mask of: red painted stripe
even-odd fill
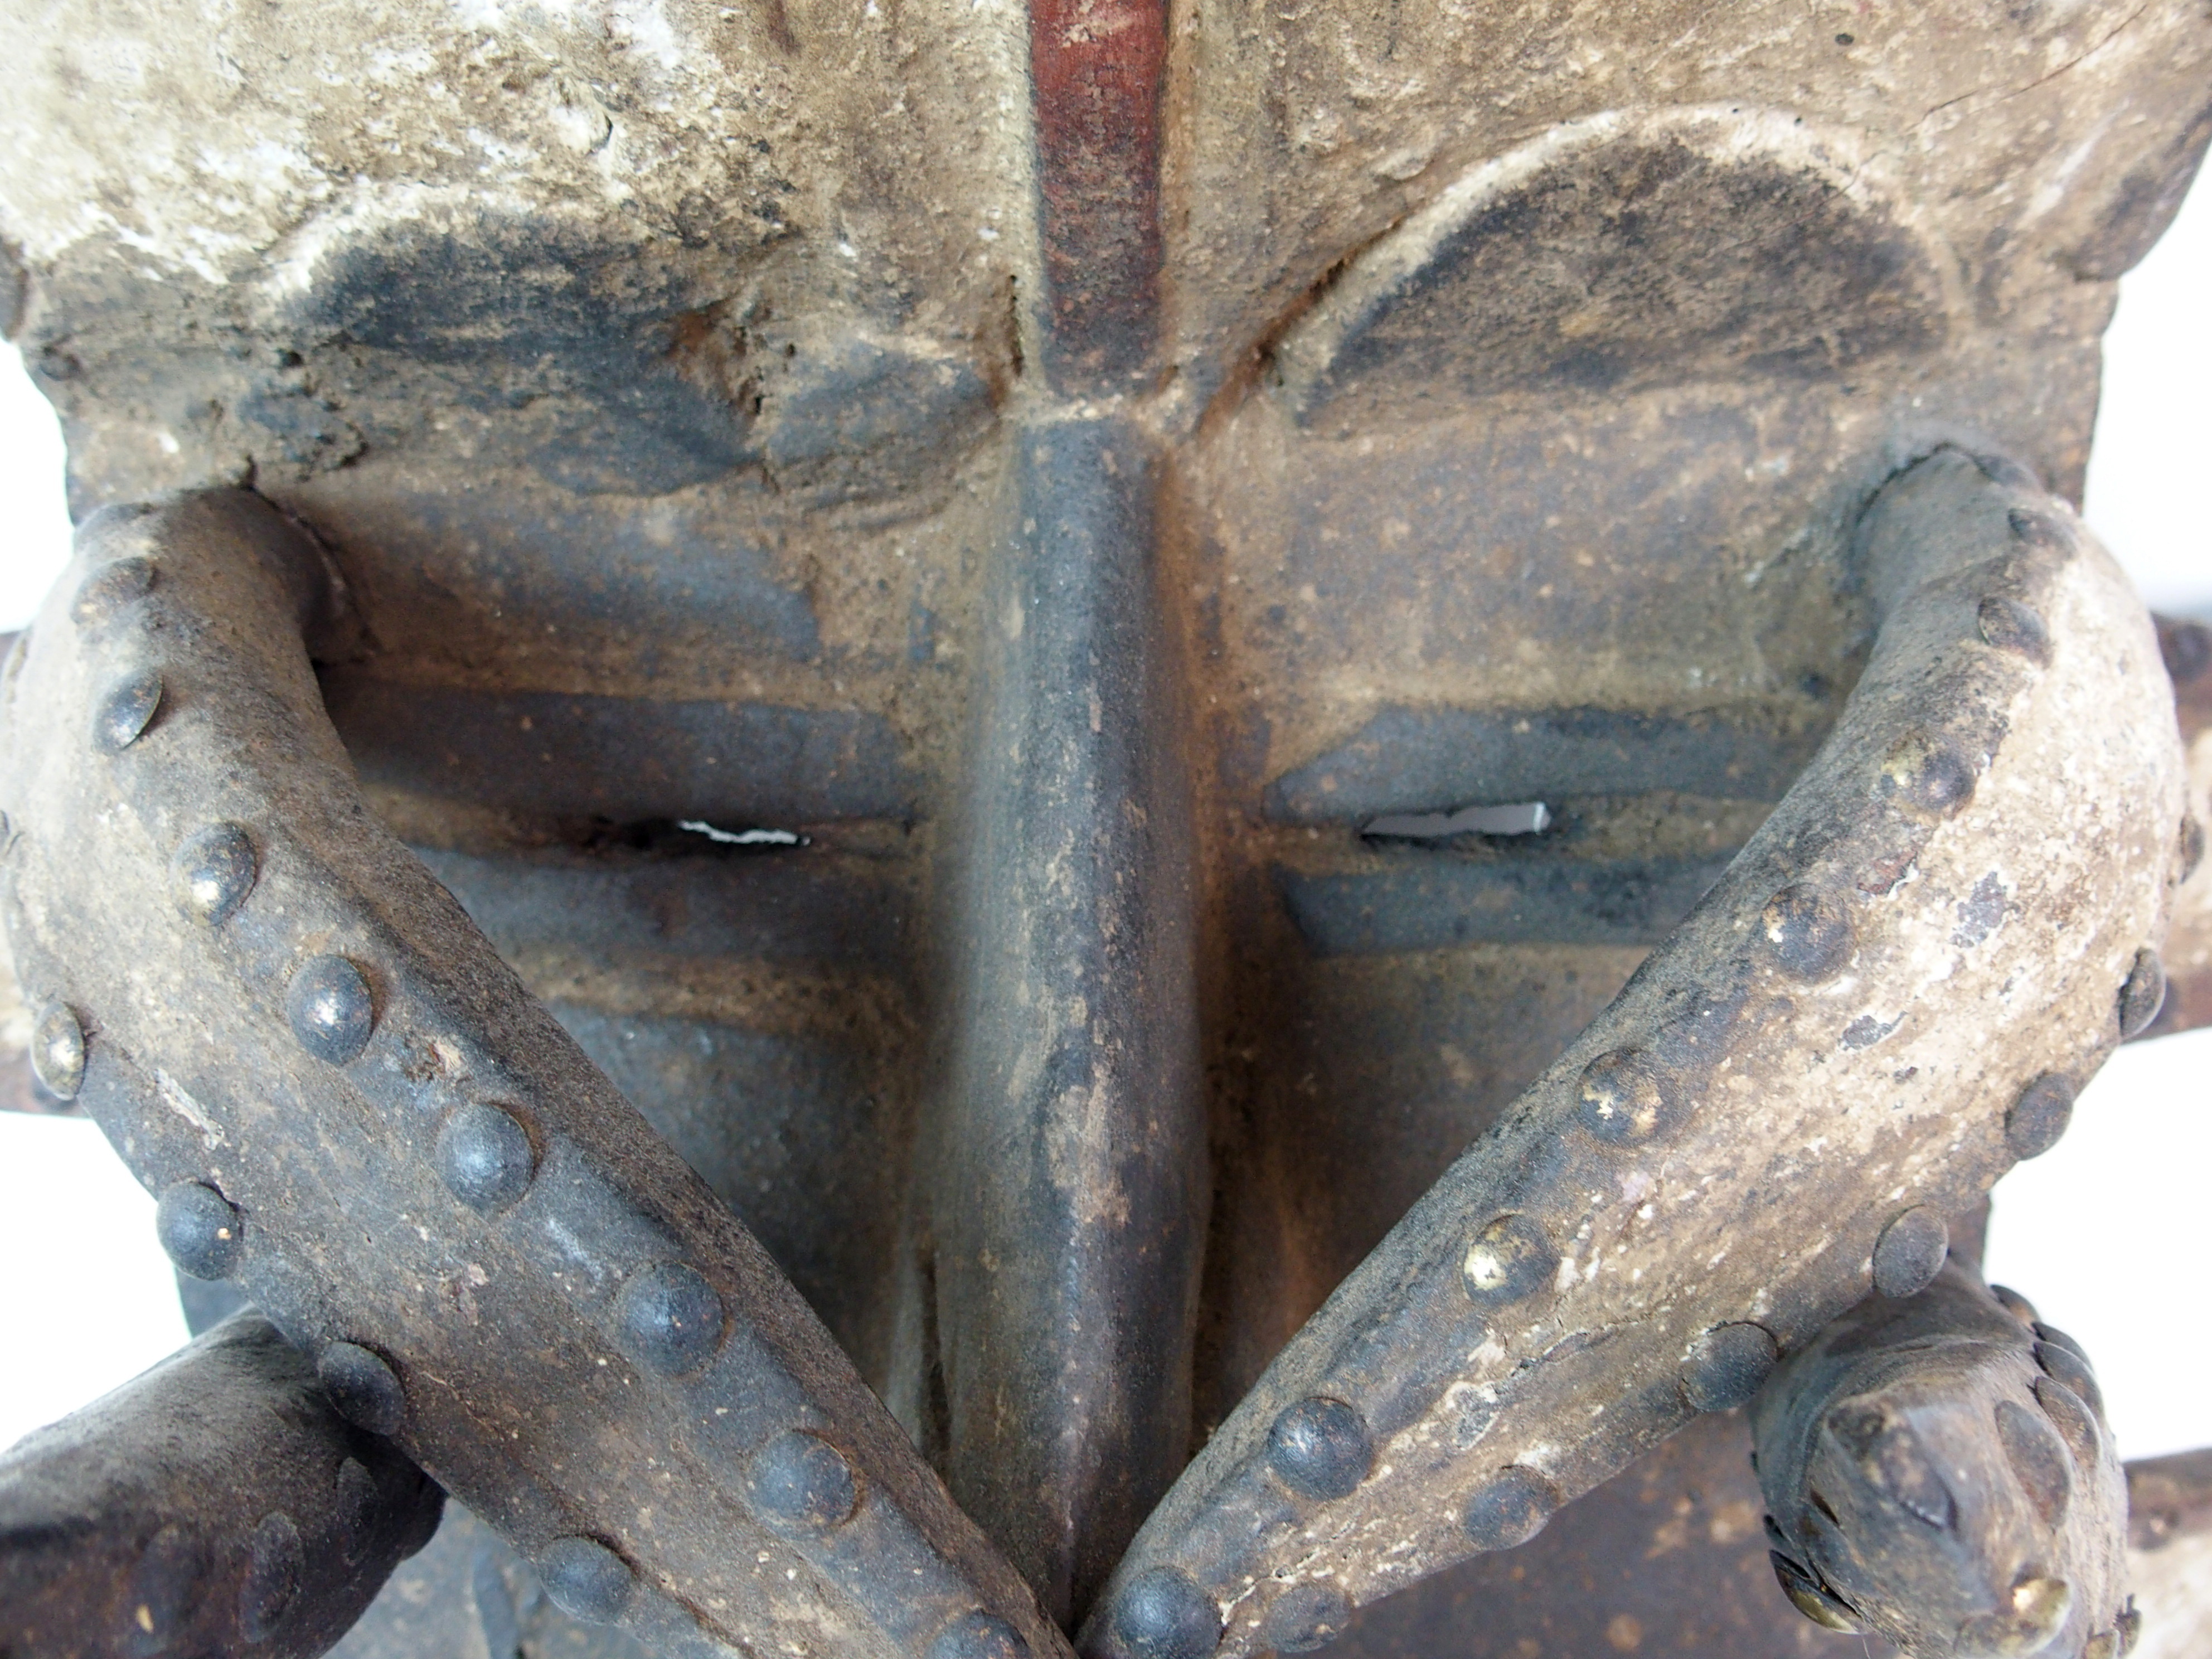
[[[1166,56],[1166,0],[1029,0],[1030,61],[1039,161],[1047,299],[1047,365],[1055,382],[1068,389],[1125,381],[1144,370],[1155,340],[1160,261],[1159,188],[1161,89]]]

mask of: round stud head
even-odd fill
[[[2104,1437],[2090,1406],[2069,1387],[2051,1376],[2035,1378],[2031,1391],[2047,1419],[2067,1443],[2079,1466],[2085,1470],[2095,1470],[2104,1452]]]
[[[149,670],[133,674],[115,684],[101,698],[93,721],[92,739],[94,747],[103,753],[118,754],[135,742],[151,724],[162,698],[163,684],[160,674]]]
[[[375,1352],[351,1342],[337,1341],[325,1346],[317,1360],[317,1375],[335,1410],[350,1423],[370,1432],[387,1437],[398,1431],[405,1417],[405,1397],[399,1377],[389,1363]]]
[[[1931,1283],[1942,1269],[1948,1250],[1948,1227],[1942,1216],[1929,1206],[1911,1208],[1892,1220],[1881,1235],[1873,1254],[1873,1277],[1875,1288],[1887,1297],[1899,1298],[1916,1295]]]
[[[2008,1146],[2015,1158],[2024,1160],[2039,1157],[2057,1144],[2068,1127],[2075,1103],[2075,1091],[2069,1080],[2057,1073],[2045,1073],[2028,1084],[2006,1115],[2005,1130]]]
[[[240,1633],[248,1644],[261,1643],[275,1632],[295,1607],[307,1571],[303,1547],[296,1525],[289,1515],[273,1511],[260,1521],[251,1540],[247,1565],[240,1587],[238,1620]]]
[[[1988,1287],[1993,1297],[2019,1322],[2032,1327],[2037,1322],[2037,1313],[2033,1304],[2021,1294],[2008,1286],[1992,1284]]]
[[[2033,1352],[2039,1368],[2084,1403],[2094,1413],[2103,1413],[2101,1391],[2087,1358],[2069,1338],[2039,1326]]]
[[[859,1494],[852,1468],[842,1454],[820,1437],[800,1431],[789,1431],[773,1437],[755,1454],[747,1469],[747,1491],[754,1508],[777,1530],[793,1535],[828,1532],[844,1523],[856,1510]]]
[[[1994,648],[2018,655],[2040,665],[2048,665],[2051,653],[2047,627],[2040,615],[2033,608],[2010,598],[1995,595],[1983,598],[1978,609],[1978,628],[1983,640]]]
[[[82,1026],[70,1008],[56,1002],[43,1008],[34,1027],[31,1053],[33,1071],[40,1083],[59,1100],[74,1100],[83,1085],[88,1048]]]
[[[1372,1450],[1369,1432],[1358,1413],[1352,1407],[1331,1398],[1314,1397],[1295,1402],[1277,1416],[1267,1437],[1267,1462],[1278,1478],[1292,1491],[1318,1499],[1338,1499],[1355,1491],[1371,1467]]]
[[[1322,1648],[1341,1634],[1348,1626],[1353,1608],[1344,1592],[1327,1584],[1310,1583],[1296,1586],[1276,1601],[1261,1622],[1258,1646],[1281,1653],[1304,1653]]]
[[[1761,912],[1761,933],[1772,961],[1785,973],[1805,982],[1819,982],[1835,977],[1850,960],[1854,946],[1851,923],[1839,900],[1808,884],[1793,884],[1776,891]]]
[[[494,1105],[474,1102],[464,1104],[449,1115],[438,1137],[434,1156],[441,1180],[455,1196],[480,1213],[494,1214],[514,1205],[528,1191],[535,1174],[535,1156],[528,1134],[513,1115]]]
[[[720,1296],[702,1275],[681,1263],[662,1263],[641,1270],[623,1287],[617,1310],[626,1346],[645,1366],[664,1376],[679,1376],[696,1370],[714,1356],[722,1340],[724,1313]]]
[[[2070,1353],[2086,1365],[2090,1363],[2086,1349],[2079,1341],[2060,1328],[2036,1320],[2031,1315],[2030,1322],[2039,1341]]]
[[[1778,1360],[1778,1346],[1772,1334],[1753,1322],[1735,1322],[1718,1326],[1703,1334],[1692,1345],[1682,1368],[1684,1394],[1693,1408],[1701,1412],[1720,1411],[1746,1403],[1755,1395],[1771,1374]]]
[[[239,824],[222,822],[199,830],[179,847],[172,861],[172,872],[179,906],[188,918],[210,927],[219,926],[234,913],[252,891],[258,876],[258,856],[250,835]]]
[[[1626,1048],[1601,1054],[1585,1067],[1579,1085],[1577,1112],[1582,1125],[1594,1138],[1613,1144],[1641,1144],[1671,1127],[1679,1115],[1674,1093],[1654,1061],[1639,1049]]]
[[[2160,957],[2147,946],[2137,952],[2118,994],[2118,1003],[2120,1035],[2124,1041],[2139,1035],[2158,1017],[2166,994],[2166,979]]]
[[[2206,833],[2202,824],[2191,814],[2183,818],[2178,837],[2177,850],[2179,863],[2178,879],[2185,882],[2192,876],[2202,863],[2206,846]]]
[[[2025,1656],[2042,1654],[2049,1649],[2070,1617],[2075,1595],[2069,1582],[2053,1577],[2027,1577],[2014,1583],[2004,1607],[1968,1622],[1960,1632],[1956,1651],[1997,1656]]]
[[[1973,765],[1954,747],[1920,733],[1911,733],[1899,741],[1884,758],[1879,791],[1917,817],[1942,817],[1954,815],[1972,800],[1977,785]]]
[[[1462,1516],[1463,1529],[1478,1551],[1495,1551],[1514,1547],[1531,1539],[1541,1531],[1563,1501],[1556,1487],[1537,1471],[1516,1464],[1501,1471],[1470,1498]]]
[[[978,1609],[958,1617],[945,1626],[932,1642],[927,1652],[927,1659],[1030,1659],[1030,1649],[1019,1633],[1006,1620]]]
[[[586,1536],[570,1536],[556,1539],[538,1554],[533,1565],[549,1597],[568,1615],[588,1623],[611,1624],[622,1615],[635,1590],[635,1575],[629,1564],[605,1544]]]
[[[295,974],[287,994],[287,1016],[295,1037],[307,1051],[331,1066],[345,1066],[361,1055],[374,1030],[374,1003],[366,977],[356,964],[340,955],[321,955],[309,959]]]
[[[1146,1570],[1127,1583],[1115,1599],[1111,1624],[1119,1648],[1132,1659],[1206,1659],[1219,1644],[1222,1626],[1218,1606],[1193,1579],[1175,1568],[1159,1566]]]
[[[243,1224],[238,1211],[213,1188],[200,1182],[185,1180],[164,1188],[156,1205],[156,1237],[178,1269],[194,1279],[216,1282],[231,1278],[243,1255]]]
[[[1851,1634],[1860,1634],[1865,1628],[1848,1606],[1827,1590],[1795,1561],[1776,1551],[1770,1551],[1770,1561],[1780,1585],[1788,1599],[1808,1620],[1828,1629]]]
[[[150,560],[142,556],[130,556],[113,561],[91,572],[79,586],[72,601],[72,617],[79,625],[95,627],[110,621],[152,591],[155,580],[155,567]]]
[[[1462,1260],[1462,1281],[1470,1297],[1481,1305],[1498,1305],[1519,1300],[1550,1283],[1558,1268],[1558,1255],[1544,1230],[1533,1218],[1510,1213],[1492,1219],[1476,1234]]]

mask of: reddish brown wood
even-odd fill
[[[1141,375],[1153,343],[1161,254],[1158,204],[1161,88],[1167,46],[1164,0],[1031,0],[1029,13],[1046,283],[1046,367],[1055,384],[1070,390],[1128,381]]]

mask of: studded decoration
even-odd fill
[[[1943,1263],[1949,1242],[1948,1229],[1941,1214],[1924,1205],[1905,1212],[1884,1228],[1873,1252],[1872,1270],[1875,1287],[1887,1297],[1903,1297],[1916,1294],[1933,1280]]]
[[[2117,1042],[2212,1018],[2212,904],[2186,764],[2212,712],[2212,630],[2149,618],[2074,509],[2106,297],[2187,185],[2212,43],[2185,0],[2087,30],[2062,8],[1667,17],[1656,0],[1550,10],[1027,0],[1020,9],[651,7],[586,27],[521,8],[179,13],[148,77],[127,16],[67,0],[16,19],[0,191],[0,317],[68,420],[77,556],[0,671],[0,900],[40,1074],[110,1139],[148,1192],[194,1320],[258,1309],[296,1346],[290,1425],[149,1455],[150,1498],[88,1525],[62,1645],[301,1659],[327,1650],[405,1539],[418,1458],[469,1511],[359,1634],[359,1659],[415,1659],[427,1619],[489,1653],[851,1653],[886,1659],[1246,1659],[1265,1653],[1793,1651],[1799,1609],[1876,1638],[2118,1658],[2116,1464],[2087,1360],[2023,1304],[1958,1284],[1990,1184],[2051,1146]],[[1757,1421],[1775,1522],[1761,1539],[1741,1436]],[[1845,1331],[1893,1366],[1842,1378]]]
[[[747,1474],[747,1492],[756,1509],[777,1529],[804,1534],[827,1532],[844,1523],[850,1516],[860,1498],[849,1462],[838,1449],[817,1436],[803,1431],[789,1431],[776,1437],[752,1457]]]
[[[1356,1411],[1339,1401],[1310,1398],[1289,1407],[1276,1420],[1268,1436],[1268,1457],[1277,1474],[1290,1486],[1308,1497],[1326,1499],[1344,1497],[1355,1489],[1371,1467],[1373,1453],[1367,1432]]]
[[[97,750],[109,755],[119,754],[136,742],[151,724],[163,697],[163,682],[158,672],[146,671],[128,676],[113,685],[101,699],[93,724],[93,744]]]
[[[1354,1607],[1399,1589],[1399,1560],[1415,1554],[1425,1569],[1528,1543],[1563,1504],[1691,1415],[1765,1403],[1796,1369],[1796,1349],[1874,1287],[1893,1309],[1916,1307],[1946,1269],[1950,1216],[1970,1209],[2002,1170],[2063,1130],[2078,1068],[2112,1040],[2108,990],[2076,945],[2066,1013],[2000,1047],[1983,1026],[2009,962],[2042,959],[2037,873],[2004,864],[1983,843],[1981,804],[2079,753],[2080,729],[2045,728],[2018,712],[2118,695],[2114,659],[2095,661],[2051,627],[2040,649],[2025,616],[2054,617],[2052,574],[2089,545],[2068,528],[2020,538],[2007,490],[1977,463],[1942,455],[1894,479],[1856,538],[1884,605],[1880,637],[1835,737],[1679,933],[1653,953],[1613,1006],[1461,1159],[1276,1358],[1251,1395],[1214,1431],[1115,1574],[1133,1587],[1170,1570],[1237,1615],[1224,1627],[1223,1652],[1257,1652],[1286,1585],[1318,1573]],[[1850,1467],[1869,1468],[1867,1501],[1910,1521],[1896,1547],[1910,1554],[1962,1513],[1902,1403],[1837,1401],[1820,1425]],[[1313,1398],[1341,1402],[1388,1452],[1348,1495],[1312,1500],[1279,1468],[1275,1425]],[[1790,1536],[1776,1568],[1786,1596],[1838,1627],[1879,1629],[1916,1596],[1903,1556],[1866,1587]],[[1969,984],[1976,1054],[2003,1053],[2040,1066],[2001,1104],[1978,1080],[1954,1114],[1932,1108],[1923,1058],[1946,1052],[1947,1000]],[[2014,1376],[2014,1403],[2050,1416],[2033,1387],[2069,1398],[2062,1357]],[[2139,799],[2142,843],[2168,855],[2176,798]],[[1132,1652],[1119,1612],[1093,1620],[1079,1646],[1097,1659]],[[1736,1253],[1770,1228],[1792,1275],[1778,1284]],[[1989,1400],[1975,1417],[1977,1457],[2008,1470]],[[2015,1358],[2025,1361],[2027,1328],[1978,1289]],[[1900,1167],[1927,1167],[1930,1188],[1900,1203],[1893,1191]],[[1662,1243],[1678,1224],[1705,1241],[1692,1261]],[[2101,1501],[2082,1510],[2083,1544],[2117,1514]],[[2081,568],[2069,567],[2069,628],[2081,627]],[[1908,963],[1959,963],[1905,990]]]
[[[1543,1528],[1559,1506],[1561,1496],[1549,1480],[1534,1469],[1515,1466],[1498,1472],[1478,1487],[1466,1506],[1462,1522],[1468,1540],[1476,1549],[1486,1551],[1511,1548],[1528,1540]]]
[[[457,1108],[439,1132],[435,1156],[440,1176],[453,1195],[480,1212],[495,1213],[516,1203],[530,1188],[535,1168],[535,1154],[527,1133],[511,1114],[493,1104],[471,1102]]]
[[[1110,1613],[1116,1650],[1133,1659],[1201,1659],[1216,1650],[1222,1631],[1218,1609],[1188,1576],[1169,1568],[1155,1568],[1132,1579],[1121,1589]]]
[[[54,1003],[40,1012],[33,1029],[31,1060],[38,1080],[56,1097],[64,1101],[74,1100],[83,1084],[87,1058],[87,1043],[82,1026],[70,1008]]]
[[[625,1284],[619,1303],[624,1337],[629,1348],[651,1369],[666,1375],[680,1375],[695,1370],[713,1356],[722,1338],[725,1313],[720,1297],[700,1274],[682,1264],[669,1263],[644,1269]]]
[[[173,862],[179,902],[187,915],[206,926],[219,927],[235,912],[252,890],[258,873],[257,853],[250,835],[241,825],[220,823],[197,832],[179,848]]]
[[[150,592],[156,579],[156,567],[144,557],[127,556],[97,568],[79,584],[70,609],[73,618],[82,626],[95,628],[113,622]]]
[[[567,1613],[590,1624],[608,1624],[619,1619],[630,1601],[635,1585],[635,1573],[618,1554],[598,1540],[580,1535],[558,1538],[538,1554],[535,1565],[547,1594]]]
[[[156,1229],[160,1242],[179,1271],[202,1280],[226,1280],[236,1271],[244,1252],[244,1223],[237,1209],[209,1185],[190,1181],[177,1182],[161,1191],[156,1208]]]
[[[400,1379],[390,1363],[377,1352],[355,1343],[341,1341],[326,1345],[316,1360],[316,1373],[336,1410],[349,1421],[370,1432],[388,1437],[397,1433],[406,1419],[406,1398]]]
[[[925,1659],[1028,1659],[1028,1645],[1011,1624],[998,1616],[978,1611],[958,1617],[932,1641]]]
[[[306,1357],[251,1310],[223,1322],[111,1394],[0,1453],[0,1510],[8,1518],[0,1558],[0,1638],[11,1654],[313,1654],[330,1647],[376,1595],[394,1568],[427,1543],[441,1516],[443,1492],[395,1447],[362,1433],[333,1412]],[[58,1650],[48,1636],[73,1630],[93,1633]]]
[[[1761,913],[1761,927],[1774,962],[1789,975],[1815,984],[1834,977],[1848,961],[1853,944],[1850,918],[1838,897],[1797,883],[1776,891]]]
[[[1775,1570],[1790,1600],[1817,1624],[1874,1633],[1905,1651],[1943,1651],[1963,1627],[1980,1628],[1976,1651],[2077,1652],[2121,1613],[2124,1601],[2117,1543],[2128,1502],[2102,1422],[2075,1395],[2039,1373],[2029,1355],[2054,1352],[1955,1260],[1923,1291],[1905,1299],[1872,1298],[1784,1361],[1753,1408],[1759,1479],[1770,1509]],[[2041,1568],[2023,1578],[2019,1562]]]
[[[287,996],[287,1014],[294,1036],[307,1052],[332,1066],[346,1066],[359,1056],[368,1042],[374,1024],[374,1000],[367,980],[357,965],[341,956],[323,954],[306,962],[293,976]]]
[[[1692,1407],[1700,1411],[1724,1410],[1749,1402],[1768,1379],[1778,1360],[1778,1346],[1772,1334],[1753,1322],[1741,1322],[1720,1325],[1698,1339],[1692,1346],[1682,1370],[1684,1391]]]

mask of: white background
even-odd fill
[[[2124,1454],[2140,1457],[2212,1443],[2212,1319],[2207,1319],[2207,1182],[2212,1167],[2212,1029],[2124,1048],[2081,1097],[2069,1133],[2057,1150],[2010,1174],[1997,1189],[1989,1260],[1991,1278],[2021,1290],[2094,1355]],[[0,1115],[0,1447],[128,1378],[185,1339],[168,1267],[152,1237],[152,1205],[87,1122]],[[2105,394],[2087,488],[2087,515],[2157,609],[2212,617],[2212,513],[2205,507],[2212,439],[2212,186],[2199,185],[2166,239],[2122,284],[2120,307],[2106,343]],[[52,414],[9,349],[0,365],[0,629],[21,626],[67,554],[60,442]]]

